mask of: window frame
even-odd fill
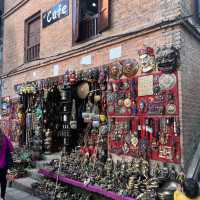
[[[39,56],[35,58],[31,59],[33,60],[28,60],[27,55],[28,46],[29,32],[29,25],[34,21],[38,19],[40,20],[40,33],[41,35],[41,11],[38,11],[38,12],[34,14],[25,20],[24,31],[24,62],[27,63],[31,62],[40,58],[40,41],[39,44]],[[39,34],[39,36],[40,40],[41,38]]]
[[[107,0],[108,2],[107,13],[108,11],[107,18],[107,25],[106,27],[102,29],[101,26],[102,25],[100,21],[101,18],[102,6],[103,3],[101,2],[104,0],[98,0],[98,14],[99,16],[97,22],[97,34],[92,36],[88,38],[82,39],[81,40],[79,39],[80,33],[80,1],[82,0],[72,0],[72,45],[75,45],[79,44],[84,43],[97,38],[105,31],[110,27],[111,15],[110,8],[111,10],[111,0]]]

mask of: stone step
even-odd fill
[[[43,158],[45,160],[35,161],[34,164],[35,168],[41,169],[39,168],[45,168],[46,164],[47,166],[51,160],[56,159],[60,159],[60,157],[61,153],[54,153],[56,154],[44,155]]]
[[[37,181],[39,181],[41,179],[41,175],[38,173],[38,169],[37,168],[35,169],[29,169],[27,170],[28,174],[28,178],[29,177]]]
[[[33,196],[28,193],[24,192],[25,191],[18,190],[12,187],[8,187],[7,190],[6,196],[6,200],[23,200],[21,199],[26,200],[40,200],[40,199]]]
[[[56,153],[48,155],[44,155],[44,159],[50,161],[53,159],[60,159],[61,153],[61,152],[57,153]]]
[[[35,168],[40,169],[40,168],[44,168],[48,165],[50,161],[48,160],[44,160],[40,161],[36,161],[34,164]]]
[[[12,184],[12,188],[16,189],[20,191],[27,192],[25,193],[33,194],[33,191],[31,186],[32,184],[37,182],[36,180],[29,177],[24,178],[16,179]]]

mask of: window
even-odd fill
[[[95,36],[109,27],[109,0],[73,0],[73,41],[76,42],[85,40]]]
[[[29,62],[38,59],[40,54],[40,31],[41,23],[40,16],[40,12],[37,13],[25,21],[25,62]]]

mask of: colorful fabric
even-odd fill
[[[2,147],[0,151],[0,169],[2,169],[6,167],[6,148],[8,144],[9,147],[11,152],[13,152],[13,146],[10,140],[11,139],[8,139],[5,135],[5,139],[4,139]]]
[[[194,199],[191,199],[185,196],[184,193],[181,192],[177,190],[176,192],[175,190],[174,196],[174,200],[200,200],[200,196]]]

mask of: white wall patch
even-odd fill
[[[121,46],[119,47],[113,48],[109,50],[109,59],[111,60],[119,58],[122,56],[122,47]]]
[[[91,65],[92,63],[92,56],[91,55],[87,55],[87,56],[82,57],[80,63],[80,64],[85,65]]]
[[[54,65],[53,66],[53,76],[58,76],[59,74],[59,66],[60,65],[56,64]]]

